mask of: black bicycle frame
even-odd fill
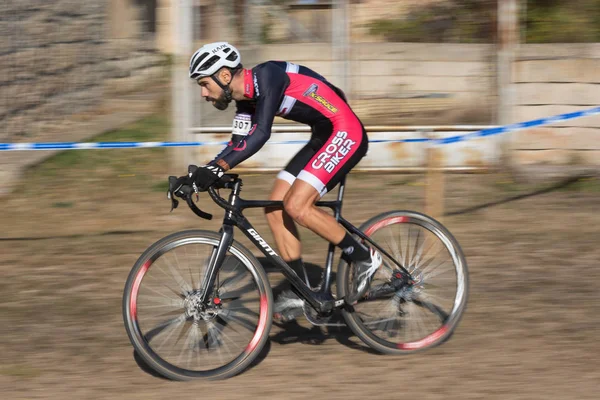
[[[244,200],[239,197],[241,189],[241,181],[236,179],[231,186],[232,191],[227,202],[222,198],[211,188],[209,193],[215,202],[226,210],[221,231],[221,238],[218,246],[211,256],[203,289],[202,301],[206,301],[215,282],[217,270],[225,258],[226,252],[233,242],[233,226],[237,226],[249,239],[284,275],[290,282],[297,293],[303,298],[315,309],[320,312],[329,312],[335,307],[342,307],[345,303],[344,299],[339,299],[335,302],[330,300],[321,300],[322,296],[318,296],[318,292],[313,291],[297,274],[271,247],[254,228],[248,220],[243,216],[242,211],[248,208],[283,208],[283,201]],[[341,216],[341,211],[345,186],[345,177],[340,183],[337,200],[333,201],[319,201],[315,204],[320,207],[326,207],[333,210],[335,219],[350,232],[367,241],[394,262],[404,272],[408,273],[398,262],[362,232]],[[331,278],[335,249],[335,245],[329,243],[324,273],[320,287],[320,292],[327,295],[331,295]]]

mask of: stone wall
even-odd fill
[[[4,128],[0,131],[0,142],[39,141],[61,141],[56,135],[65,121],[75,115],[91,110],[107,98],[141,89],[150,82],[164,76],[164,58],[155,51],[154,38],[141,31],[134,1],[98,0],[21,0],[1,3],[0,12],[0,122]]]

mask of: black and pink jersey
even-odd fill
[[[342,91],[330,83],[321,75],[306,67],[284,61],[267,61],[250,70],[243,70],[245,96],[247,100],[236,102],[238,114],[247,115],[246,118],[250,119],[250,128],[246,135],[240,136],[234,135],[234,138],[213,161],[223,160],[232,168],[257,152],[270,138],[274,117],[277,116],[311,126],[313,133],[328,136],[334,135],[338,132],[346,132],[346,136],[360,143],[363,132],[362,125],[348,104]]]

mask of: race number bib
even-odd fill
[[[249,114],[236,114],[233,121],[232,132],[233,135],[239,135],[246,136],[249,132],[252,124],[251,115]]]

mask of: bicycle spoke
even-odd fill
[[[254,323],[242,317],[246,315],[240,312],[226,310],[230,312],[223,312],[218,315],[227,322],[237,323],[237,324],[251,332],[255,331],[258,324],[258,320]],[[258,318],[258,313],[256,313],[256,314]]]
[[[189,285],[181,275],[178,269],[176,268],[169,262],[168,257],[165,257],[165,261],[176,283],[177,283],[184,293],[188,293],[193,291],[192,287]],[[175,253],[173,251],[173,254],[177,263],[177,258]]]
[[[217,234],[200,231],[185,231],[164,239],[149,253],[139,259],[128,280],[125,304],[131,312],[125,313],[127,331],[136,350],[156,371],[170,378],[185,380],[193,378],[221,378],[234,375],[248,365],[259,353],[265,342],[249,347],[261,321],[260,311],[266,296],[271,301],[270,289],[267,278],[256,260],[243,254],[243,247],[236,243],[228,248],[223,263],[217,267],[214,287],[205,299],[202,290],[206,282],[207,266],[216,253],[220,239]],[[270,329],[271,321],[267,319],[264,329],[265,333]],[[148,260],[152,260],[150,268],[144,268]],[[147,344],[153,351],[144,351]]]
[[[421,253],[419,258],[416,264],[416,268],[422,269],[420,266],[422,265],[421,262],[426,256],[425,255],[429,253],[433,246],[437,244],[437,242],[433,241],[430,246],[426,250]],[[424,242],[423,244],[423,248],[429,237],[430,236],[426,237]]]
[[[196,287],[194,280],[193,272],[190,263],[190,258],[188,254],[187,247],[186,245],[185,249],[185,253],[187,262],[189,276],[192,289],[195,289]]]
[[[389,243],[389,247],[392,251],[393,256],[396,260],[400,261],[402,254],[401,250],[393,234],[392,230],[391,229],[388,233],[388,234],[390,238],[391,242],[390,244],[386,239],[386,243]]]
[[[373,327],[377,330],[384,332],[386,331],[389,320],[395,320],[396,316],[391,317],[387,315],[390,311],[395,314],[398,310],[390,303],[384,307],[376,316],[364,322],[368,326]],[[386,316],[382,316],[385,312]]]
[[[167,289],[170,292],[174,294],[179,298],[184,298],[185,294],[178,290],[174,289],[163,281],[158,279],[158,278],[151,274],[148,274],[144,279],[152,280],[153,281],[158,283],[155,286],[162,288],[163,287]],[[149,287],[149,284],[144,286]],[[162,292],[160,292],[160,294],[165,294]],[[169,297],[170,296],[166,295],[165,296]]]
[[[407,266],[408,268],[408,263],[410,259],[410,252],[409,254],[410,248],[411,226],[412,224],[408,224],[408,234],[406,240],[406,247],[404,255],[405,259],[403,261],[403,266]]]
[[[177,359],[179,365],[181,364],[181,360],[184,355],[187,355],[186,365],[189,365],[191,357],[193,353],[194,345],[194,335],[196,332],[192,327],[196,324],[192,323],[191,326],[187,331],[186,338],[183,344],[182,349]]]
[[[409,270],[410,273],[412,274],[418,269],[422,271],[424,270],[431,265],[431,264],[437,257],[444,248],[440,248],[436,254],[430,258],[420,266],[415,266],[415,268]]]
[[[447,260],[444,261],[432,268],[428,268],[428,269],[423,271],[423,279],[426,281],[443,274],[449,271],[453,271],[453,269],[442,269],[442,271],[438,270],[440,266],[445,264],[449,261]]]
[[[144,285],[144,290],[148,290],[170,301],[182,300],[182,294],[178,293],[167,286],[167,288],[173,291],[173,294],[177,295],[177,298],[174,298],[163,293],[147,285],[145,287]]]
[[[417,299],[412,301],[414,304],[423,306],[429,310],[432,313],[439,317],[440,321],[443,322],[447,319],[449,315],[440,307],[426,300]]]
[[[258,320],[259,318],[259,313],[248,308],[243,306],[241,307],[236,307],[232,308],[228,307],[227,309],[230,313],[228,314],[232,314],[237,315],[237,314],[255,318]]]
[[[185,314],[181,314],[180,316],[169,321],[162,326],[160,330],[157,334],[152,336],[152,339],[155,339],[163,333],[165,332],[169,332],[167,336],[162,340],[156,350],[158,352],[177,330],[177,328],[181,328],[185,324],[186,320]],[[148,343],[151,340],[148,338]]]
[[[220,345],[219,347],[224,349],[227,353],[230,358],[234,358],[234,356],[229,349],[229,346],[227,346],[226,341],[228,341],[235,347],[244,347],[246,346],[241,346],[232,339],[225,331],[225,329],[228,325],[221,323],[217,319],[212,321],[215,325],[215,329],[223,340],[220,340]]]
[[[394,297],[387,299],[383,299],[379,298],[376,300],[381,300],[379,303],[375,304],[375,302],[365,303],[361,304],[368,304],[371,308],[375,307],[379,308],[375,316],[370,316],[370,323],[374,320],[378,320],[382,319],[382,315],[388,311],[393,308]],[[360,311],[364,315],[368,315],[364,311]]]
[[[211,321],[207,321],[207,331],[208,341],[207,339],[208,347],[208,351],[211,348],[216,351],[220,363],[223,364],[223,357],[221,353],[218,349],[220,344],[218,330]]]
[[[458,321],[453,314],[462,314],[466,291],[466,265],[458,262],[457,258],[463,258],[460,248],[438,223],[415,213],[401,211],[387,214],[372,220],[365,230],[371,232],[372,239],[388,252],[391,257],[412,275],[412,279],[401,285],[389,271],[393,274],[396,268],[390,268],[388,257],[371,282],[367,297],[354,304],[353,312],[346,312],[344,316],[355,333],[370,346],[386,353],[404,353],[429,347],[443,340]],[[352,291],[354,280],[353,270],[347,273],[348,265],[342,264],[346,270],[342,270],[345,279],[346,291]],[[445,326],[445,330],[439,329]]]
[[[242,272],[234,276],[226,278],[221,284],[220,288],[219,286],[219,291],[226,292],[231,287],[233,287],[238,283],[244,280],[245,279],[250,279],[252,278],[248,274],[243,271]],[[252,284],[252,282],[249,283]]]
[[[256,290],[255,286],[253,282],[250,282],[249,284],[235,291],[230,292],[222,294],[220,294],[220,298],[223,300],[227,300],[240,298],[244,296],[244,294],[252,293]],[[247,287],[251,285],[253,287]]]
[[[439,320],[439,317],[437,313],[426,312],[426,307],[421,306],[422,303],[413,301],[414,309],[416,317],[419,322],[419,325],[423,328],[422,332],[426,332],[426,334],[433,332],[439,328],[438,324],[434,323],[431,317],[435,314],[435,320]],[[421,333],[420,336],[424,334]]]
[[[419,245],[419,241],[421,233],[421,229],[419,227],[417,231],[417,236],[415,239],[412,255],[409,262],[411,266],[412,265],[416,265],[415,258],[416,260],[417,254],[417,253],[420,249]]]

